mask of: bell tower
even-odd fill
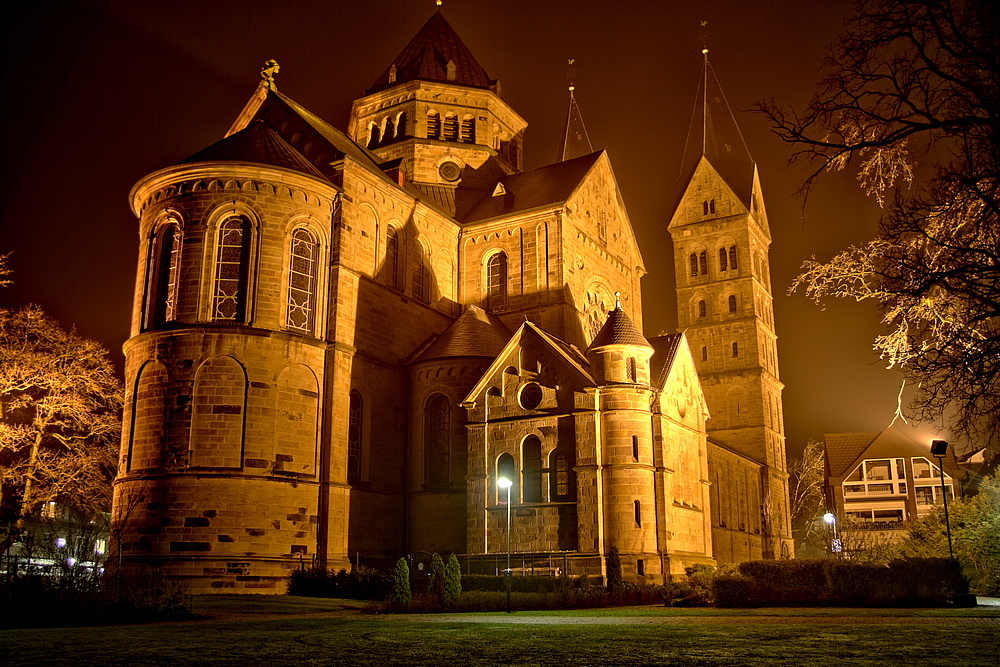
[[[687,334],[711,415],[706,425],[710,438],[764,465],[762,484],[765,523],[772,538],[764,550],[765,557],[777,557],[778,541],[790,539],[790,527],[782,405],[776,348],[768,254],[771,237],[757,170],[706,54],[696,109],[683,166],[684,192],[669,225],[674,247],[679,329]]]

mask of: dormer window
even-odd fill
[[[397,74],[397,70],[396,65],[392,64],[389,70],[389,83],[396,83]]]
[[[453,81],[456,79],[457,71],[457,67],[453,60],[449,60],[446,66],[446,76],[449,81]]]

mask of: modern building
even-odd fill
[[[517,570],[602,575],[606,551],[617,546],[629,579],[661,581],[693,565],[791,554],[781,406],[767,259],[769,232],[756,170],[706,58],[697,131],[691,134],[689,184],[669,225],[678,260],[679,333],[648,338],[642,334],[642,258],[606,152],[593,151],[572,92],[560,162],[523,172],[525,122],[438,11],[354,104],[345,133],[277,90],[274,61],[224,139],[141,180],[130,193],[141,245],[131,336],[125,347],[128,394],[113,518],[127,562],[156,568],[200,591],[281,592],[288,569],[311,562],[339,569],[355,562],[386,566],[406,554],[455,553],[469,570],[495,571],[509,539]]]

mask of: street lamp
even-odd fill
[[[839,559],[842,549],[842,545],[838,535],[836,521],[836,517],[832,512],[828,512],[823,515],[823,519],[827,524],[832,533],[832,537],[830,541],[830,551],[837,554]]]
[[[947,441],[941,440],[934,440],[931,444],[931,455],[938,459],[944,505],[946,528],[950,558],[954,559],[948,507],[948,496],[943,467],[944,458],[946,454],[948,445]]]
[[[506,598],[506,612],[511,614],[511,581],[512,577],[511,560],[511,489],[513,482],[511,479],[505,477],[501,477],[496,481],[499,488],[506,489],[507,509],[506,535],[507,543],[507,566],[505,570]]]

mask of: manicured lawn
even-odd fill
[[[416,620],[402,616],[376,617],[356,614],[323,618],[287,618],[288,614],[314,614],[335,611],[358,602],[316,599],[219,596],[192,600],[195,611],[219,620],[154,625],[83,628],[0,630],[0,665],[288,665],[657,665],[883,665],[1000,665],[999,625],[989,624],[990,618],[968,619],[973,624],[931,624],[916,621],[929,615],[999,617],[996,610],[858,610],[802,609],[734,610],[646,608],[504,615],[468,615],[478,622]],[[782,617],[820,616],[891,616],[878,624],[793,625]],[[649,616],[688,617],[683,625],[657,625]],[[719,625],[721,615],[742,616],[745,623]],[[593,624],[601,616],[616,616],[614,624]],[[629,623],[627,616],[646,617],[641,625]],[[746,624],[765,614],[764,624]],[[586,624],[575,623],[573,617],[589,617]],[[545,615],[557,622],[539,623]]]

